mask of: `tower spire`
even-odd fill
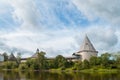
[[[96,51],[94,47],[88,37],[87,34],[86,34],[83,42],[80,48],[80,51],[86,51],[84,50],[91,51]]]
[[[81,56],[81,59],[82,61],[86,59],[87,60],[88,60],[93,56],[97,56],[98,51],[96,51],[94,47],[88,37],[87,34],[86,34],[83,42],[80,48],[80,51],[76,53]]]

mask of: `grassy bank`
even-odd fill
[[[20,71],[29,71],[27,72],[32,71],[42,71],[55,73],[59,73],[63,72],[68,73],[78,72],[85,73],[119,73],[120,71],[119,69],[88,69],[78,70],[74,70],[71,68],[62,69],[60,68],[56,69],[42,70],[35,70],[31,69],[21,70],[17,68],[13,69],[1,69],[0,71],[15,71],[19,72]]]
[[[53,72],[77,72],[90,73],[95,73],[93,72],[102,73],[116,73],[120,72],[120,70],[116,69],[90,69],[78,70],[73,70],[70,68],[62,70],[63,69],[57,68],[59,69],[51,69],[48,71]]]

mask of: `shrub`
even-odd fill
[[[20,70],[24,70],[28,69],[27,65],[25,64],[20,64],[19,67]]]
[[[73,70],[79,70],[83,69],[82,66],[82,62],[76,62],[74,65]]]
[[[12,69],[17,68],[17,63],[13,61],[8,61],[3,63],[5,64],[3,65],[5,69]]]

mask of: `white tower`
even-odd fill
[[[86,59],[87,60],[88,60],[93,56],[97,56],[98,51],[96,51],[92,44],[87,36],[88,35],[86,35],[84,40],[80,48],[80,51],[75,54],[82,56],[81,57],[81,59],[82,61]]]

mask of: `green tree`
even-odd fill
[[[116,59],[115,63],[116,63],[117,68],[120,69],[120,56],[117,56]]]
[[[119,64],[120,64],[120,58],[119,56],[116,60],[116,63]]]
[[[90,65],[92,66],[96,66],[97,64],[97,57],[93,56],[90,58]]]
[[[89,64],[90,62],[91,67],[93,67],[101,64],[101,57],[97,57],[93,56],[90,58]]]
[[[34,59],[33,62],[34,62],[31,66],[30,68],[34,70],[40,70],[40,67],[38,63],[36,63],[36,59]]]
[[[70,60],[71,61],[67,61],[66,66],[67,68],[74,67],[74,62]]]
[[[25,70],[28,69],[27,65],[24,63],[23,63],[19,65],[19,69],[21,70]]]
[[[47,60],[48,66],[48,68],[55,68],[54,62],[53,58],[52,60]]]
[[[90,67],[89,61],[88,60],[84,60],[82,63],[83,70],[84,69],[89,69]]]
[[[57,57],[56,55],[55,62],[55,67],[58,68],[66,68],[67,64],[67,59],[62,56],[63,55],[58,55]]]
[[[3,54],[4,58],[4,61],[7,61],[8,59],[8,55],[5,51]]]
[[[33,66],[34,62],[34,59],[29,58],[28,60],[27,58],[26,65],[29,69],[30,68],[32,64]]]
[[[101,57],[97,57],[96,65],[97,63],[97,65],[101,65],[102,59]]]
[[[109,67],[109,63],[111,55],[112,54],[106,53],[105,53],[101,55],[101,60],[102,60],[101,62],[102,66],[106,67],[105,68]]]
[[[20,64],[21,60],[21,53],[17,53],[17,60],[18,66]]]
[[[41,51],[40,53],[38,49],[37,48],[36,54],[37,54],[36,58],[29,58],[26,62],[27,67],[34,70],[38,70],[47,69],[48,67],[48,63],[47,63],[45,55],[46,53]]]
[[[39,65],[40,69],[45,69],[47,66],[47,64],[45,55],[46,53],[42,51],[40,53],[39,51],[37,58],[37,62]]]
[[[17,63],[14,61],[8,61],[4,62],[4,65],[3,65],[5,69],[13,69],[17,68]]]
[[[82,62],[80,61],[76,61],[74,65],[73,70],[79,70],[83,69],[82,64]]]
[[[39,63],[37,63],[37,59],[28,59],[25,65],[27,66],[25,67],[33,70],[39,70],[40,68]],[[23,64],[22,67],[24,66]],[[20,64],[20,66],[21,66],[21,65]]]

